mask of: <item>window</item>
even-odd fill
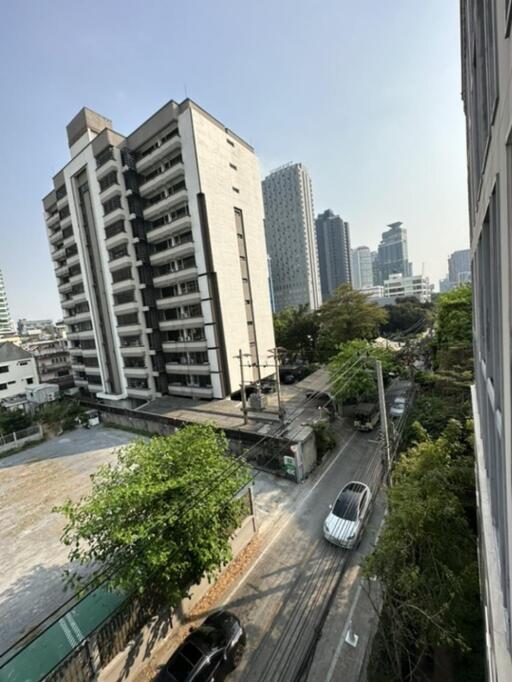
[[[121,258],[128,255],[128,248],[126,244],[124,244],[109,250],[109,261],[113,261]]]
[[[132,278],[132,270],[130,266],[122,268],[112,273],[112,279],[113,283],[124,281]]]
[[[232,170],[237,170],[237,166],[235,164],[231,163],[229,163],[230,168],[234,169]]]
[[[62,187],[57,188],[56,192],[56,196],[57,200],[59,200],[66,196],[67,194],[66,186],[64,185],[60,186]]]
[[[64,206],[59,212],[59,217],[61,220],[66,218],[70,215],[70,211],[69,206]]]
[[[141,337],[137,335],[133,335],[129,336],[122,336],[121,339],[121,347],[132,347],[141,346]]]
[[[117,195],[103,203],[104,215],[107,215],[119,208],[121,208],[121,195]]]
[[[129,313],[131,314],[119,315],[117,317],[117,323],[119,327],[125,326],[136,325],[139,321],[137,313]]]
[[[28,361],[19,361],[18,364],[18,366],[24,366],[28,365]]]
[[[0,373],[7,373],[9,370],[9,366],[7,365],[3,365],[5,366],[0,366]]]
[[[236,187],[233,186],[232,189],[235,193],[239,194],[240,192],[240,190]]]
[[[107,239],[108,239],[120,233],[125,232],[125,222],[122,218],[109,225],[105,229],[105,234]]]
[[[97,168],[99,168],[103,165],[109,160],[114,158],[113,152],[113,148],[110,146],[100,153],[96,158]]]
[[[7,383],[4,383],[0,384],[0,391],[3,391],[7,389]]]
[[[230,146],[235,147],[235,145],[233,141],[228,138],[226,138],[226,141]]]
[[[114,295],[114,301],[115,305],[119,305],[135,301],[135,293],[133,289],[128,291],[119,293]]]
[[[115,184],[119,184],[118,181],[117,171],[112,171],[102,178],[101,178],[99,182],[100,190],[102,192],[111,186]]]
[[[148,384],[147,379],[141,378],[135,378],[131,377],[127,379],[127,384],[128,388],[139,389],[145,390],[148,388]]]
[[[29,384],[29,385],[34,383],[34,381],[32,377],[30,377],[26,379],[26,383]]]

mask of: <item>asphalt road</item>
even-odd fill
[[[343,574],[351,552],[329,544],[322,536],[323,523],[332,502],[343,485],[353,479],[368,483],[373,490],[379,482],[382,471],[380,457],[377,446],[378,428],[368,434],[344,430],[339,447],[323,465],[313,485],[306,488],[294,509],[284,515],[269,532],[266,547],[253,567],[231,595],[224,600],[225,606],[238,615],[247,631],[247,648],[241,666],[229,678],[246,682],[298,682],[305,677],[305,665],[310,656],[312,644],[327,615],[338,579]]]

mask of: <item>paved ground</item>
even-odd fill
[[[233,593],[224,599],[225,606],[238,614],[247,630],[248,646],[242,664],[230,679],[251,682],[297,680],[312,652],[310,648],[331,606],[330,598],[338,584],[338,579],[350,566],[352,553],[329,544],[323,539],[322,528],[329,506],[342,486],[351,479],[362,480],[375,487],[381,475],[381,463],[375,441],[376,433],[368,434],[347,431],[337,451],[323,467],[291,509],[282,511],[276,519],[266,547],[253,567]],[[371,523],[377,522],[383,510],[381,505],[377,505]],[[357,570],[348,579],[349,587],[357,578]],[[361,549],[368,549],[368,541]],[[319,680],[323,677],[310,677]]]
[[[101,464],[115,460],[116,449],[134,440],[136,436],[120,430],[101,427],[89,430],[80,429],[42,443],[24,451],[0,460],[0,493],[2,504],[0,519],[0,638],[2,652],[69,596],[63,592],[61,572],[67,561],[68,550],[59,540],[64,524],[63,517],[52,513],[52,508],[69,498],[76,499],[90,490],[90,475]]]

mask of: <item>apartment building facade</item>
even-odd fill
[[[273,370],[261,367],[274,343],[269,294],[259,163],[252,147],[189,99],[179,104],[171,100],[127,137],[113,131],[111,120],[83,108],[67,127],[71,160],[53,179],[55,189],[43,199],[49,241],[60,293],[76,386],[98,398],[132,406],[165,394],[201,399],[222,398],[239,389],[241,378],[237,355],[240,348],[249,358],[244,380],[255,381]]]
[[[451,284],[455,286],[471,282],[471,257],[469,248],[452,252],[448,260],[448,278]]]
[[[512,313],[512,99],[512,3],[508,0],[461,0],[462,94],[466,116],[469,212],[473,291],[473,318],[475,369],[473,393],[478,514],[479,518],[479,556],[488,653],[488,677],[492,682],[512,679],[512,365],[511,357]]]
[[[324,301],[331,297],[336,288],[342,284],[352,284],[351,250],[350,241],[350,225],[328,208],[324,213],[318,215],[315,221],[322,301]]]
[[[6,399],[25,393],[25,389],[32,385],[38,384],[38,374],[35,360],[30,353],[15,344],[8,342],[0,342],[0,402]]]
[[[295,307],[306,305],[313,310],[319,307],[322,301],[318,259],[317,241],[315,228],[312,185],[308,170],[300,163],[290,163],[275,170],[264,179],[262,184],[265,214],[265,231],[267,248],[272,267],[272,286],[275,310],[278,311],[288,306]]]
[[[74,387],[73,374],[71,364],[71,357],[68,349],[66,340],[58,337],[48,339],[24,342],[23,348],[29,352],[35,359],[40,383],[52,383],[58,385],[62,390]]]
[[[352,250],[351,254],[352,268],[352,285],[354,289],[367,289],[374,286],[373,277],[373,260],[371,250],[366,246],[360,246]]]

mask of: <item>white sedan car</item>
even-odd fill
[[[403,397],[396,397],[393,402],[389,412],[390,416],[399,418],[404,414],[406,405],[406,399]]]
[[[369,487],[364,483],[356,481],[351,481],[344,486],[338,495],[333,505],[329,506],[331,510],[324,522],[324,537],[330,542],[339,546],[350,549],[359,543],[370,512],[372,497]]]

